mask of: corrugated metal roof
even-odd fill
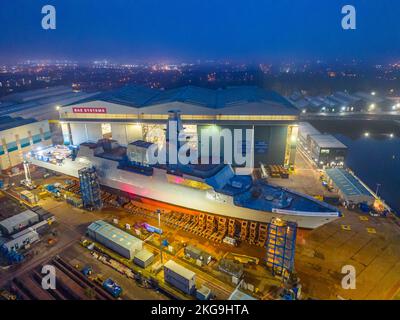
[[[14,227],[19,225],[20,224],[30,220],[34,218],[38,218],[38,215],[34,212],[30,210],[25,211],[1,221],[0,223],[4,228],[8,230],[12,230]]]
[[[154,255],[153,253],[145,249],[141,249],[138,253],[135,254],[134,258],[138,259],[142,261],[147,261],[147,260],[152,258]]]
[[[37,122],[37,120],[29,118],[30,119],[26,119],[19,117],[14,118],[7,116],[3,116],[5,117],[0,117],[0,131],[4,131],[13,128]]]
[[[343,149],[347,149],[347,147],[337,139],[333,136],[328,134],[309,134],[310,138],[321,148],[332,148]]]
[[[191,280],[196,274],[192,271],[180,265],[174,261],[172,260],[170,260],[164,264],[164,268],[165,267],[176,273],[189,280]]]
[[[92,223],[88,228],[90,230],[101,235],[111,241],[118,244],[118,245],[123,247],[128,250],[131,250],[132,246],[138,243],[142,243],[142,240],[139,239],[108,223],[99,219],[98,221]]]
[[[262,103],[264,107],[267,104],[279,105],[281,108],[286,109],[289,114],[297,113],[297,109],[286,99],[274,91],[269,91],[253,86],[230,87],[216,90],[192,86],[187,86],[169,90],[159,90],[136,86],[127,86],[113,91],[101,93],[88,99],[84,99],[75,103],[81,103],[98,100],[140,108],[176,102],[181,102],[209,108],[216,109],[231,107],[241,104]]]
[[[320,134],[320,132],[310,124],[306,122],[302,122],[300,123],[299,124],[299,133],[305,140],[310,135]]]
[[[53,86],[55,87],[50,87],[39,89],[24,91],[11,94],[4,97],[0,100],[7,101],[22,102],[26,102],[32,100],[36,100],[42,98],[58,95],[68,92],[72,92],[72,88],[67,86]]]
[[[332,169],[326,169],[326,173],[333,181],[338,189],[343,193],[348,196],[356,196],[360,195],[373,196],[361,183],[356,177],[345,169],[337,168]]]

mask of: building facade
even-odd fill
[[[51,145],[51,134],[48,121],[47,120],[41,121],[36,121],[35,119],[13,118],[6,116],[4,117],[0,117],[0,170],[7,170],[15,166],[20,165],[23,161],[23,155],[33,149]]]
[[[175,110],[179,112],[185,134],[188,138],[188,142],[197,146],[199,151],[205,142],[201,140],[205,136],[211,140],[216,137],[221,139],[221,147],[218,155],[209,150],[212,156],[222,156],[225,141],[221,136],[222,129],[240,130],[242,135],[241,147],[244,152],[254,152],[254,166],[258,167],[260,163],[269,164],[293,165],[297,138],[297,123],[299,111],[284,98],[277,93],[254,87],[235,87],[217,90],[213,90],[195,87],[186,87],[169,90],[157,90],[140,87],[128,86],[118,90],[101,94],[68,106],[61,108],[60,113],[61,124],[65,143],[77,145],[86,142],[96,142],[100,139],[111,138],[117,141],[124,147],[137,140],[160,144],[166,141],[165,133],[170,112]],[[251,136],[245,135],[246,129],[253,129]]]
[[[347,154],[347,147],[332,135],[326,134],[322,134],[310,124],[302,121],[299,125],[299,133],[298,146],[302,152],[320,168],[339,167],[343,167],[345,163]]]

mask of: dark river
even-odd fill
[[[313,121],[310,123],[322,132],[332,134],[342,142],[349,148],[347,158],[346,165],[350,168],[374,191],[378,188],[380,196],[400,215],[400,123],[389,121],[357,121],[343,120],[341,121]]]

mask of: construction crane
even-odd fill
[[[24,160],[23,164],[25,176],[25,179],[21,181],[21,184],[28,188],[28,189],[32,190],[36,188],[36,186],[33,182],[31,176],[29,165],[29,162],[25,160]]]

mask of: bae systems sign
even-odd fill
[[[76,113],[82,113],[99,114],[103,114],[107,113],[107,109],[103,107],[73,107],[73,112]]]

